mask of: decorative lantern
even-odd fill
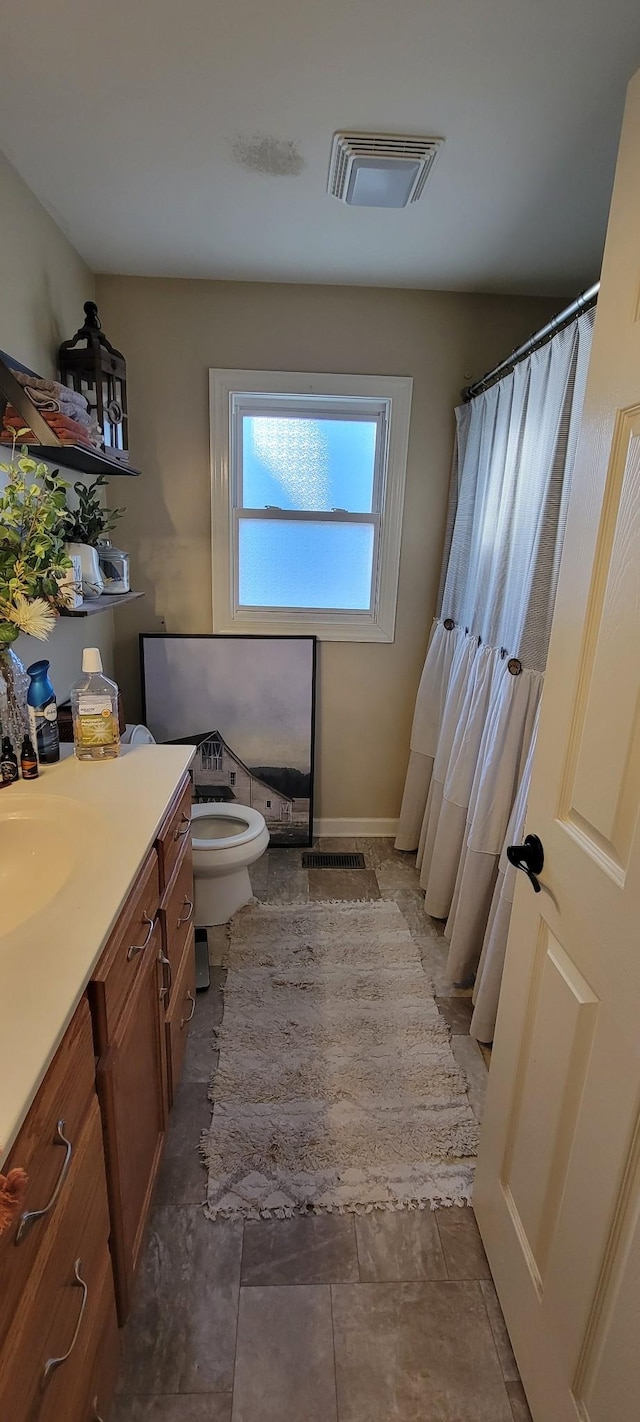
[[[102,330],[96,304],[91,301],[84,302],[85,322],[72,339],[63,342],[59,349],[60,382],[85,396],[92,414],[103,432],[103,446],[106,454],[123,462],[128,462],[126,368],[124,356],[111,345]]]

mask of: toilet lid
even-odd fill
[[[192,806],[192,846],[194,850],[210,850],[214,848],[231,847],[248,843],[257,838],[265,827],[264,817],[257,811],[239,804],[223,803],[203,803]]]

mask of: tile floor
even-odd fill
[[[110,1422],[530,1422],[530,1415],[473,1214],[470,1209],[248,1222],[208,1222],[204,1216],[205,1175],[197,1151],[200,1133],[209,1123],[208,1083],[215,1063],[210,1030],[222,1018],[222,956],[226,929],[211,932],[212,989],[199,997],[181,1083],[171,1120],[133,1312],[124,1333],[121,1373]],[[368,867],[354,871],[303,870],[296,850],[269,850],[251,877],[256,898],[271,902],[392,897],[399,903],[436,989],[439,1009],[451,1028],[453,1051],[467,1075],[471,1105],[480,1118],[487,1081],[487,1063],[468,1030],[471,1013],[469,995],[450,988],[445,977],[446,948],[439,925],[425,917],[413,856],[395,852],[391,839],[319,841],[319,847],[362,850]]]

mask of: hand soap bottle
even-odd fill
[[[120,739],[118,713],[118,686],[103,674],[101,656],[98,648],[84,648],[82,662],[82,676],[71,690],[75,756],[81,760],[102,760],[118,757],[120,750]]]

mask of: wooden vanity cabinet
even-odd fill
[[[109,1241],[110,1225],[102,1141],[102,1124],[95,1086],[90,1013],[83,997],[3,1169],[23,1167],[29,1180],[21,1214],[0,1238],[1,1320],[0,1347],[0,1418],[18,1422],[87,1422],[91,1417],[101,1348],[110,1356],[112,1376],[117,1366],[117,1325]]]
[[[91,979],[29,1111],[2,1172],[22,1167],[29,1180],[21,1214],[0,1237],[0,1422],[100,1422],[108,1416],[116,1380],[118,1357],[118,1325],[126,1320],[164,1140],[169,1104],[180,1073],[191,1016],[195,1010],[193,904],[190,833],[190,784],[187,776],[177,789],[155,843],[138,874]]]

